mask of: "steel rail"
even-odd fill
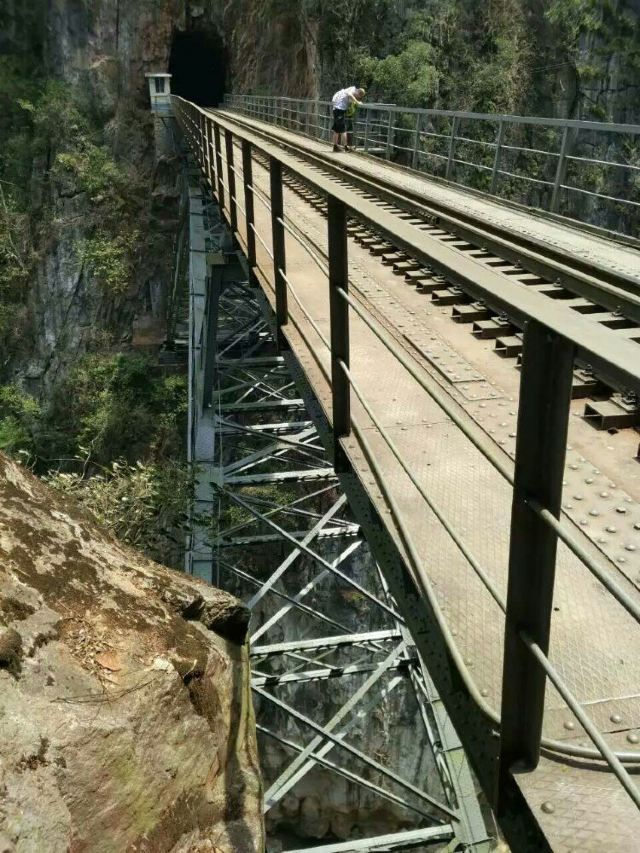
[[[639,125],[617,125],[576,121],[574,129],[572,121],[510,116],[484,116],[480,114],[452,113],[454,125],[449,133],[438,133],[425,129],[419,129],[420,138],[433,137],[444,140],[449,148],[450,154],[444,154],[417,149],[418,156],[432,155],[451,162],[461,162],[453,154],[452,147],[462,139],[457,134],[460,119],[490,120],[497,125],[494,141],[486,143],[495,150],[494,167],[499,166],[501,152],[507,150],[526,153],[529,149],[524,146],[504,144],[504,130],[510,123],[554,126],[554,121],[559,121],[563,134],[558,151],[541,152],[550,157],[556,157],[561,168],[556,170],[555,180],[547,182],[554,189],[549,209],[528,207],[512,199],[495,194],[495,182],[492,182],[490,193],[501,202],[517,210],[525,210],[551,216],[560,221],[571,222],[571,218],[559,216],[557,212],[557,200],[559,190],[586,192],[579,187],[562,182],[568,160],[591,165],[592,158],[569,154],[567,150],[567,139],[569,130],[595,130],[605,134],[610,131],[635,135],[640,133]],[[388,113],[386,138],[381,138],[380,143],[385,153],[384,160],[394,169],[406,171],[407,167],[393,162],[390,158],[391,148],[414,153],[413,149],[398,144],[393,141],[396,133],[412,136],[423,122],[417,115],[418,125],[412,129],[394,125],[392,120],[394,111],[402,114],[425,113],[428,119],[430,111],[385,106],[381,109]],[[434,182],[449,186],[453,184],[477,196],[482,192],[451,177],[449,165],[444,178],[422,170],[417,170]],[[635,243],[634,238],[605,228],[581,222],[580,226],[598,234],[605,234],[616,239]],[[239,106],[240,112],[258,121],[269,123],[268,118],[256,110],[246,109],[246,103]],[[328,139],[325,129],[313,124],[323,133],[314,135],[306,131],[304,135],[317,140]],[[631,170],[638,169],[632,164],[602,161],[604,165],[613,165]],[[627,199],[602,196],[618,203],[636,204]],[[359,119],[356,125],[356,136],[365,124]],[[364,108],[368,115],[375,105],[365,103]],[[597,192],[588,192],[592,196],[601,197]],[[238,110],[237,102],[230,108]]]
[[[360,402],[403,469],[483,583],[502,612],[506,613],[506,602],[489,579],[480,565],[419,483],[402,458],[386,429],[379,422],[344,362],[341,366]],[[604,572],[598,565],[592,562],[590,556],[561,524],[548,511],[542,510],[542,516],[553,519],[552,525],[560,537],[576,554],[624,607],[634,616],[639,612],[637,606]],[[542,747],[551,752],[594,760],[608,760],[605,754],[586,748],[567,744],[544,736],[541,741]],[[462,667],[461,674],[466,685],[482,710],[496,726],[500,729],[500,715],[489,705],[478,691],[465,664],[459,656]],[[298,297],[288,278],[287,284],[295,302],[330,352],[330,344]],[[620,762],[633,764],[640,763],[640,753],[618,751],[615,755]],[[382,338],[343,291],[343,296],[384,344]],[[409,536],[400,516],[394,512],[394,518],[405,539]],[[419,559],[415,567],[418,575],[422,576],[426,569]],[[389,494],[381,478],[377,476],[378,482],[388,500]],[[365,438],[354,417],[353,424],[360,437]],[[454,637],[450,635],[451,643],[449,650],[457,649]],[[434,611],[440,607],[435,598],[431,603]],[[316,362],[324,370],[317,354],[313,351]],[[537,511],[535,502],[529,502],[533,510]],[[387,343],[387,348],[395,354],[395,350]],[[301,328],[294,322],[301,334]],[[482,447],[476,448],[482,452]]]
[[[266,131],[231,114],[232,121],[284,146],[325,171],[383,199],[414,215],[430,220],[466,241],[520,265],[524,269],[554,282],[561,282],[570,290],[612,310],[624,309],[625,315],[640,322],[640,300],[638,279],[573,255],[567,264],[567,253],[529,235],[492,224],[449,204],[429,198],[404,186],[400,192],[397,185],[379,175],[374,180],[369,172],[351,164],[348,168],[337,165],[334,158],[308,149],[302,142],[298,143]],[[528,180],[536,180],[525,176],[513,175]]]
[[[450,635],[445,621],[431,590],[431,594],[427,593],[426,597],[431,601],[435,615],[451,653],[472,696],[481,708],[492,719],[495,713],[486,704],[478,693],[473,682],[464,677],[468,674],[462,660],[458,663],[459,655],[453,639]],[[603,760],[603,754],[585,748],[568,746],[564,743],[553,741],[543,738],[541,746],[563,754],[577,756],[599,760]],[[355,421],[353,425],[365,450],[371,466],[390,507],[393,509],[395,501],[386,488],[379,468],[372,453],[369,444]],[[394,514],[396,521],[400,520],[398,527],[412,557],[418,557],[413,547],[396,505]],[[618,759],[627,762],[637,762],[640,758],[637,753],[618,753]],[[327,380],[327,372],[319,361],[312,347],[309,348],[320,365]],[[309,346],[309,342],[299,326],[294,319],[294,324]],[[429,580],[420,573],[418,578],[430,588]],[[420,559],[411,559],[415,566],[420,566]]]
[[[485,443],[478,441],[475,434],[448,403],[445,396],[434,395],[432,386],[428,385],[412,365],[401,357],[397,350],[381,333],[349,295],[340,290],[341,295],[393,355],[398,358],[412,376],[453,421],[486,459],[513,485],[513,475],[507,465],[499,466],[500,452],[488,454]],[[598,564],[570,531],[557,520],[553,514],[539,506],[535,501],[529,501],[532,510],[541,516],[555,531],[559,537],[636,621],[640,621],[640,607],[610,576],[603,567]],[[418,490],[470,564],[500,608],[505,612],[506,604],[486,575],[479,563],[448,524],[439,510],[416,480],[414,475],[403,462],[397,449],[378,422],[357,388],[350,372],[342,361],[340,365],[347,375],[354,391],[387,442],[394,455]],[[330,343],[310,314],[304,307],[289,279],[285,276],[289,291],[307,319],[330,352]],[[308,253],[326,275],[329,269],[300,236],[282,220],[279,220],[291,235]]]
[[[547,126],[563,128],[567,127],[580,130],[593,130],[603,132],[611,132],[625,134],[640,134],[640,125],[631,124],[598,122],[585,120],[552,118],[506,114],[474,113],[476,112],[435,109],[414,108],[395,105],[370,103],[362,106],[368,110],[384,110],[392,113],[411,114],[418,114],[430,116],[457,118],[468,120],[485,120],[495,122],[507,122],[517,124]],[[272,100],[298,102],[306,99],[296,99],[285,96],[260,96],[248,94],[242,94],[239,98],[261,97]],[[331,103],[329,100],[313,100],[308,103],[329,107]],[[410,132],[411,128],[400,128]]]
[[[531,319],[540,323],[559,336],[571,340],[576,348],[576,356],[590,364],[613,384],[640,392],[640,377],[637,370],[638,358],[637,345],[617,337],[612,330],[600,326],[571,311],[559,311],[554,301],[515,283],[503,275],[471,258],[465,258],[456,250],[436,240],[406,221],[385,212],[378,205],[297,162],[291,162],[291,157],[271,143],[257,143],[245,129],[236,127],[236,135],[262,147],[264,151],[324,193],[337,199],[373,229],[381,232],[393,243],[428,266],[442,270],[445,276],[485,302],[491,302],[521,326]],[[223,127],[228,127],[228,121],[219,115],[208,114]]]

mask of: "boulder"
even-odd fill
[[[249,612],[232,596],[178,572],[161,567],[115,541],[69,499],[58,494],[0,454],[0,846],[3,853],[160,852],[261,853],[264,848],[261,783],[250,689],[246,634]]]

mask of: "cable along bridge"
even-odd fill
[[[636,248],[570,221],[540,217],[369,156],[331,154],[313,127],[313,102],[278,109],[278,99],[235,97],[221,110],[207,110],[172,95],[173,114],[199,171],[190,188],[190,457],[198,472],[197,511],[217,518],[213,539],[194,533],[186,569],[222,585],[242,583],[260,623],[252,631],[252,657],[265,759],[278,763],[266,743],[277,743],[291,758],[265,791],[265,812],[281,815],[286,795],[320,767],[412,817],[395,833],[367,832],[360,839],[305,848],[326,851],[420,849],[438,843],[446,849],[490,850],[495,836],[482,803],[488,803],[513,850],[629,851],[637,846],[640,798],[636,772],[640,759],[640,560],[640,487],[636,431],[640,385],[640,272]],[[352,745],[351,736],[372,730],[376,704],[392,709],[394,690],[422,726],[433,756],[404,756],[402,771]],[[276,641],[287,618],[295,620],[296,640]],[[291,720],[285,731],[308,733],[305,744],[265,721]],[[235,563],[240,546],[257,549],[249,567]],[[369,551],[374,573],[361,571],[355,554]],[[328,721],[313,717],[322,700],[336,710]],[[272,550],[280,556],[265,577],[266,555]],[[232,263],[236,242],[247,261]],[[336,601],[349,602],[361,626]],[[467,759],[482,790],[479,800]],[[335,595],[318,593],[333,582]]]

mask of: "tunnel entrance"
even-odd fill
[[[171,86],[172,92],[201,106],[217,106],[223,99],[226,81],[226,55],[224,45],[219,35],[214,32],[195,31],[178,33],[174,36],[170,56],[169,71],[172,75]]]

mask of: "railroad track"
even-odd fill
[[[393,190],[386,180],[374,181],[352,169],[336,164],[335,158],[308,150],[303,144],[292,142],[231,114],[224,114],[226,118],[283,147],[314,170],[329,175],[340,184],[379,204],[382,210],[406,220],[429,236],[548,298],[554,300],[560,311],[574,311],[611,330],[616,336],[640,343],[640,286],[637,280],[623,271],[592,264],[577,256],[566,257],[551,246],[528,235],[502,231],[487,223],[479,223],[467,214],[427,203],[415,193]],[[428,296],[436,307],[451,307],[451,320],[468,325],[474,337],[480,340],[493,340],[496,354],[519,367],[522,348],[522,329],[515,318],[506,315],[489,301],[477,301],[465,287],[431,267],[426,267],[394,245],[368,225],[352,219],[348,231],[355,241],[418,291]],[[612,431],[640,426],[640,406],[636,396],[596,373],[590,365],[578,363],[574,372],[573,398],[586,398],[584,416],[597,428]],[[285,184],[321,214],[326,214],[325,198],[301,178],[285,172]]]
[[[376,428],[366,438],[359,429],[346,449],[361,491],[363,487],[380,516],[366,529],[385,557],[384,529],[410,543],[412,534],[424,537],[429,508],[467,560],[463,574],[451,571],[460,555],[428,542],[426,563],[416,549],[411,560],[419,586],[419,601],[406,611],[410,616],[426,603],[437,617],[415,634],[423,639],[436,622],[448,649],[446,661],[456,660],[455,690],[450,707],[460,709],[459,724],[468,736],[469,750],[484,773],[483,737],[504,724],[499,714],[501,677],[501,617],[483,609],[491,600],[501,607],[499,585],[505,580],[501,573],[502,535],[511,503],[511,494],[501,495],[496,474],[481,483],[473,452],[456,443],[463,433],[482,454],[485,444],[497,474],[512,469],[489,444],[493,441],[514,459],[515,453],[517,394],[515,377],[499,367],[492,373],[485,355],[475,363],[485,364],[467,384],[481,390],[472,399],[452,377],[446,395],[439,390],[434,370],[418,371],[405,355],[418,326],[422,335],[436,334],[455,345],[465,338],[461,329],[438,318],[422,318],[424,299],[415,292],[420,288],[428,302],[452,311],[460,306],[473,306],[475,295],[484,294],[488,318],[506,319],[517,333],[525,319],[544,318],[558,340],[568,336],[585,357],[604,368],[609,364],[632,385],[636,376],[633,336],[618,344],[616,327],[594,320],[594,342],[591,346],[590,327],[577,310],[555,297],[559,313],[549,310],[548,293],[528,290],[532,286],[516,276],[538,276],[538,284],[554,284],[599,307],[589,315],[608,313],[626,319],[622,328],[638,327],[636,293],[613,266],[608,279],[593,266],[581,270],[548,257],[524,260],[525,248],[511,233],[498,238],[476,222],[476,236],[462,236],[424,212],[425,204],[391,201],[367,178],[369,188],[355,185],[355,178],[329,155],[300,153],[300,170],[310,182],[317,180],[329,197],[340,183],[346,190],[333,197],[350,210],[359,209],[362,220],[353,219],[348,227],[353,239],[381,259],[402,281],[387,281],[361,251],[351,253],[348,303],[360,319],[351,326],[352,340],[360,346],[358,357],[373,359],[380,342],[451,419],[452,424],[395,422],[396,429],[379,422],[379,411],[389,415],[379,397],[367,410]],[[554,657],[577,694],[577,702],[551,700],[545,711],[544,753],[538,771],[518,776],[517,784],[537,824],[553,842],[567,840],[562,849],[573,849],[574,827],[598,837],[598,849],[631,850],[637,837],[637,815],[622,798],[626,792],[637,801],[635,786],[623,777],[611,757],[605,760],[614,773],[606,772],[600,763],[607,747],[617,750],[612,758],[636,765],[640,757],[627,746],[638,742],[637,699],[635,692],[637,656],[627,625],[588,576],[582,574],[586,569],[635,615],[639,579],[637,557],[638,503],[619,486],[630,468],[611,471],[619,461],[606,454],[600,436],[590,435],[583,423],[574,424],[577,447],[568,446],[564,472],[562,518],[556,526],[573,553],[561,550],[553,619]],[[288,205],[289,216],[260,210],[254,231],[263,248],[259,248],[258,276],[270,300],[281,282],[277,273],[305,272],[293,285],[284,276],[290,296],[297,297],[298,309],[290,312],[291,326],[284,332],[318,401],[329,400],[324,384],[331,386],[325,356],[333,350],[322,329],[330,322],[327,300],[315,300],[322,275],[307,274],[305,252],[315,255],[322,270],[327,266],[323,250],[327,231],[316,211],[324,213],[324,197],[296,177],[298,144],[294,139],[283,159],[286,183],[309,204],[308,215],[303,204]],[[279,158],[275,144],[281,138],[250,123],[216,116],[217,122],[206,123],[193,107],[185,119],[186,132],[193,140],[205,179],[225,190],[224,206],[235,221],[241,185],[231,177],[236,168],[221,155],[220,132],[225,132],[227,155],[237,132],[245,150],[262,166],[253,173],[252,184],[269,207],[268,152]],[[288,267],[281,252],[282,267],[273,266],[266,257],[280,254],[277,246],[264,244],[259,232],[283,235],[277,223],[293,233],[294,242],[287,244]],[[378,396],[383,373],[361,371],[350,383],[363,406],[368,396],[361,383]],[[595,751],[579,736],[579,726],[588,721],[578,703],[587,704],[605,741],[589,728]],[[461,542],[446,515],[433,508],[441,492],[465,532]],[[411,390],[387,379],[391,394],[398,393],[405,411],[417,412]],[[426,504],[410,500],[397,476],[396,461]],[[452,482],[446,479],[449,458],[464,465],[464,474]],[[470,596],[469,567],[485,588]],[[439,461],[439,471],[424,472],[422,454]],[[373,440],[387,442],[381,453],[368,451]],[[593,814],[606,829],[584,827]],[[499,239],[510,248],[493,251],[488,244]],[[487,792],[493,790],[492,770],[484,778]],[[410,247],[428,266],[400,250]],[[471,329],[480,320],[466,318],[461,327]],[[434,671],[441,674],[439,657],[434,653]],[[474,726],[478,708],[487,718]],[[446,291],[454,290],[455,300],[446,304]],[[216,158],[214,178],[212,160],[214,129]],[[500,500],[501,510],[493,511],[492,500]],[[264,139],[265,158],[260,160],[259,148]],[[620,439],[619,448],[629,448],[629,440]],[[354,484],[354,507],[361,493]],[[514,315],[502,318],[501,306]],[[611,562],[601,562],[595,548]],[[504,355],[516,364],[518,354]],[[423,479],[434,487],[427,493]],[[504,387],[493,386],[493,375]],[[365,511],[361,523],[371,523]],[[408,323],[402,313],[415,315]],[[278,173],[271,185],[279,188]],[[365,200],[355,201],[356,190]],[[242,229],[236,228],[239,239],[243,241]],[[594,456],[586,459],[587,445]],[[487,559],[480,565],[477,552]],[[323,341],[324,349],[317,344],[316,335]],[[417,229],[425,231],[424,244]],[[614,364],[618,355],[623,369]],[[590,254],[583,240],[582,252]],[[615,785],[623,780],[625,791]],[[394,235],[396,245],[386,239]],[[602,353],[611,353],[609,362]],[[447,697],[448,682],[443,680]]]

